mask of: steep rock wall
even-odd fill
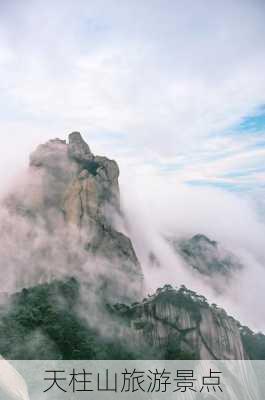
[[[133,339],[139,344],[147,342],[150,346],[155,347],[163,351],[165,358],[224,359],[245,359],[247,356],[242,343],[238,322],[226,314],[224,310],[211,306],[207,303],[200,300],[200,296],[191,298],[188,289],[183,290],[167,289],[162,290],[155,295],[139,304],[135,304],[128,308],[118,308],[120,315],[127,319]]]
[[[23,219],[32,227],[32,231],[39,227],[37,235],[42,236],[34,249],[34,263],[46,257],[53,265],[55,278],[61,276],[56,274],[56,266],[58,262],[58,254],[54,255],[54,248],[58,244],[62,247],[67,234],[70,243],[62,252],[69,262],[71,276],[81,265],[86,263],[86,253],[90,258],[91,271],[94,268],[105,294],[108,286],[111,298],[130,300],[142,296],[143,278],[141,267],[129,238],[115,228],[114,215],[120,213],[119,189],[119,169],[116,162],[105,157],[94,155],[79,132],[74,132],[69,135],[69,141],[55,139],[41,145],[31,154],[29,170],[24,184],[20,185],[19,190],[14,190],[7,198],[5,202],[10,213]],[[71,232],[75,241],[75,246],[71,244]],[[19,259],[15,267],[19,269]],[[73,253],[71,247],[75,247]]]

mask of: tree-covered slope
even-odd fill
[[[265,336],[261,334],[255,334],[245,327],[241,327],[232,317],[227,316],[225,311],[209,305],[204,297],[198,295],[183,286],[177,290],[168,285],[158,290],[154,295],[144,299],[142,303],[104,305],[104,318],[96,326],[89,323],[92,314],[85,315],[80,312],[80,285],[74,278],[63,281],[55,281],[30,288],[13,295],[9,298],[6,304],[1,306],[0,329],[0,354],[9,359],[147,359],[152,358],[175,359],[200,359],[206,350],[210,352],[210,358],[218,358],[218,343],[217,338],[211,339],[204,324],[210,323],[215,326],[215,334],[224,340],[223,333],[236,326],[241,337],[246,357],[254,359],[265,359]],[[104,324],[108,324],[112,320],[112,334],[104,333]],[[225,346],[232,346],[227,337]],[[129,343],[134,343],[133,350]],[[234,332],[231,340],[235,340]],[[115,335],[113,326],[117,330]]]
[[[79,283],[74,279],[70,279],[64,282],[56,281],[49,284],[42,284],[29,289],[25,289],[9,298],[9,305],[1,308],[0,331],[0,354],[4,357],[10,359],[130,359],[138,356],[131,353],[121,341],[104,337],[95,329],[90,328],[86,321],[79,317],[76,308],[79,297]]]

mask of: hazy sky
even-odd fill
[[[137,174],[162,174],[193,186],[212,185],[242,193],[253,193],[262,206],[265,188],[265,23],[265,4],[263,0],[208,0],[162,1],[152,0],[116,1],[108,0],[42,1],[0,0],[0,78],[1,86],[0,109],[1,142],[0,179],[6,178],[25,162],[28,152],[37,144],[53,137],[64,137],[70,131],[80,129],[94,150],[117,158],[124,167],[128,167]]]
[[[122,200],[131,222],[132,234],[147,251],[161,240],[160,233],[170,229],[179,235],[202,232],[217,240],[240,256],[247,267],[238,279],[225,307],[255,327],[264,329],[264,252],[265,224],[261,217],[265,214],[265,0],[104,0],[31,0],[0,0],[0,132],[1,137],[0,164],[1,191],[12,175],[26,165],[28,154],[39,143],[55,137],[65,138],[73,130],[81,131],[94,152],[115,158],[121,167]],[[177,278],[174,259],[172,271],[162,271],[163,279]],[[253,198],[261,213],[257,215],[252,206]]]

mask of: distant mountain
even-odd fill
[[[243,267],[238,258],[233,254],[220,246],[217,242],[210,239],[206,236],[202,234],[197,234],[189,239],[175,239],[174,237],[167,238],[167,240],[177,254],[181,255],[188,265],[195,271],[205,276],[212,278],[217,282],[218,278],[227,281],[232,278],[234,274],[240,271]],[[217,289],[219,285],[215,285]]]

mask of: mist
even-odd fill
[[[151,292],[167,283],[179,286],[183,284],[201,294],[205,295],[209,301],[217,304],[225,309],[231,315],[254,330],[265,330],[264,296],[265,290],[265,254],[264,250],[265,226],[253,204],[248,198],[217,189],[211,188],[201,188],[184,185],[173,182],[165,177],[153,177],[141,179],[138,176],[137,180],[123,181],[121,188],[122,202],[127,220],[127,226],[144,272],[147,292]],[[216,293],[210,279],[202,275],[193,273],[182,258],[176,254],[165,240],[166,235],[177,238],[189,238],[198,233],[206,235],[212,240],[217,241],[219,246],[234,254],[244,267],[238,271],[234,272],[228,286],[217,275],[215,284],[224,290]],[[149,258],[149,252],[153,252],[159,261],[159,265],[151,265]]]
[[[116,215],[116,228],[130,237],[143,270],[145,295],[153,293],[157,288],[169,283],[178,286],[182,284],[206,296],[208,300],[226,309],[228,313],[255,330],[265,330],[265,312],[263,307],[265,288],[264,248],[265,226],[250,198],[219,189],[211,188],[195,187],[178,183],[172,176],[136,175],[133,179],[133,169],[122,169],[120,187],[121,194],[122,218]],[[84,231],[77,230],[74,226],[66,226],[61,214],[56,208],[43,209],[39,208],[39,198],[44,194],[50,201],[57,198],[63,190],[63,180],[59,186],[51,177],[47,178],[38,172],[25,168],[12,177],[2,189],[2,204],[0,213],[1,243],[0,257],[1,267],[5,272],[0,279],[1,291],[12,292],[40,283],[75,275],[82,282],[90,280],[97,291],[99,276],[113,276],[114,270],[106,259],[89,255],[84,249],[88,236],[94,234],[88,228]],[[220,291],[214,290],[213,281],[204,276],[196,274],[189,268],[184,259],[171,248],[165,237],[189,238],[198,233],[204,234],[212,240],[216,240],[221,247],[235,255],[243,266],[242,270],[235,272],[228,285],[220,277],[216,277],[215,287],[219,287]],[[22,205],[37,211],[36,218],[25,218],[18,213],[7,210],[6,203],[12,196],[17,198]],[[130,281],[121,270],[116,278],[124,288],[131,286]],[[62,171],[67,167],[63,155],[59,165]],[[157,264],[150,263],[150,252],[155,255]],[[98,319],[95,315],[95,324]]]

